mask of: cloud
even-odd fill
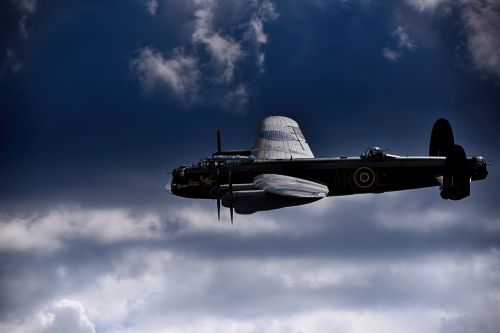
[[[232,81],[236,65],[245,55],[240,44],[230,37],[222,35],[214,30],[213,23],[213,12],[216,2],[212,1],[196,1],[201,7],[195,11],[196,23],[196,27],[192,37],[194,42],[204,44],[213,61],[216,65],[220,78],[224,82],[230,82]]]
[[[172,58],[164,58],[161,53],[149,47],[146,47],[138,51],[138,56],[131,61],[131,67],[142,85],[147,91],[151,91],[160,86],[165,86],[177,97],[182,99],[189,98],[195,98],[198,90],[198,84],[200,77],[197,60],[194,56],[185,55],[181,49],[174,50]]]
[[[18,58],[18,57],[14,50],[10,48],[6,50],[5,55],[5,60],[4,60],[0,69],[0,77],[1,77],[10,71],[13,75],[17,73],[22,69],[22,65]]]
[[[384,47],[382,51],[385,58],[391,61],[396,61],[401,58],[405,51],[415,51],[416,47],[415,43],[403,27],[399,26],[394,30],[392,34],[397,40],[397,49],[393,49],[388,47]]]
[[[154,214],[148,214],[141,216],[134,216],[124,210],[115,209],[103,210],[88,210],[65,208],[51,210],[48,214],[36,215],[28,217],[17,217],[12,219],[4,217],[0,220],[0,251],[29,251],[45,253],[59,249],[69,242],[81,239],[91,240],[100,243],[113,243],[125,241],[157,238],[158,232],[161,227],[159,216]]]
[[[413,7],[413,8],[418,10],[422,12],[423,11],[433,11],[439,6],[442,4],[449,2],[451,0],[407,0],[405,1]]]
[[[231,2],[223,2],[215,0],[192,0],[193,16],[191,37],[189,41],[185,41],[178,49],[187,50],[182,52],[184,59],[190,59],[189,67],[185,61],[183,66],[176,66],[173,70],[174,63],[168,63],[174,59],[169,59],[152,47],[143,48],[132,62],[132,67],[140,82],[149,91],[159,86],[156,82],[167,82],[162,86],[167,86],[177,96],[183,96],[186,90],[194,92],[190,97],[196,96],[198,100],[207,103],[217,103],[222,109],[239,111],[244,110],[250,97],[251,91],[249,82],[255,82],[254,76],[263,73],[265,55],[260,46],[268,42],[268,36],[264,32],[264,22],[275,20],[278,16],[274,3],[268,0],[254,0],[246,4],[239,4]],[[220,13],[228,8],[237,13],[238,22],[232,22]],[[193,72],[192,76],[187,75],[187,81],[191,84],[178,84],[180,78],[186,77],[187,72]],[[255,63],[250,65],[250,57]],[[186,71],[178,69],[185,66]],[[186,86],[194,89],[182,89]]]
[[[264,32],[264,23],[270,21],[276,20],[279,16],[277,12],[275,4],[269,1],[265,0],[266,1],[253,1],[253,5],[256,9],[255,14],[251,18],[249,24],[250,29],[246,35],[250,36],[249,39],[253,40],[255,45],[255,52],[258,66],[260,73],[264,72],[265,53],[261,51],[261,45],[268,43],[268,36]]]
[[[479,71],[486,74],[492,74],[500,79],[500,2],[493,0],[482,1],[468,0],[463,2],[462,17],[465,26],[467,37],[467,47],[475,68]]]
[[[477,218],[474,201],[456,204],[445,201],[428,204],[429,191],[409,192],[324,199],[317,213],[318,204],[244,216],[237,215],[234,226],[229,223],[227,213],[217,222],[214,202],[170,205],[167,211],[135,212],[129,209],[95,209],[75,207],[61,207],[31,216],[3,216],[0,222],[1,265],[8,268],[8,274],[0,274],[0,285],[2,296],[0,330],[12,332],[38,332],[62,327],[64,323],[75,324],[80,317],[86,330],[94,326],[109,333],[198,331],[253,332],[321,331],[376,332],[398,331],[421,332],[451,332],[463,323],[468,328],[493,332],[499,329],[500,261],[497,219]],[[53,300],[79,300],[75,303],[53,303]]]
[[[500,78],[500,3],[495,0],[462,0],[454,2],[447,0],[407,0],[407,3],[413,8],[421,12],[433,13],[442,8],[446,9],[451,6],[455,6],[460,14],[461,20],[465,30],[467,49],[471,59],[473,67],[481,73],[488,75],[493,75]]]
[[[253,7],[256,8],[256,16],[261,20],[266,22],[276,20],[279,16],[276,6],[272,1],[266,0],[253,0],[252,3]]]
[[[114,249],[111,261],[100,255],[103,265],[96,265],[96,261],[67,263],[68,274],[59,284],[71,286],[64,297],[79,301],[62,307],[52,305],[43,311],[35,311],[28,318],[46,318],[44,327],[57,327],[50,318],[86,318],[88,322],[108,332],[218,332],[286,332],[290,330],[329,332],[335,331],[364,332],[369,328],[371,332],[448,332],[465,318],[469,318],[467,327],[475,327],[480,322],[485,331],[495,332],[500,323],[495,315],[500,309],[496,296],[500,291],[498,263],[500,259],[496,251],[488,251],[478,254],[446,254],[432,253],[409,260],[405,258],[394,260],[389,258],[353,259],[325,257],[302,257],[294,255],[283,257],[263,256],[201,257],[181,251],[172,251],[143,247]],[[27,265],[21,270],[13,272],[21,279],[35,273],[34,268]],[[47,261],[43,270],[54,270],[57,261]],[[17,296],[31,292],[26,288],[15,291]],[[86,274],[85,279],[76,285],[78,274]],[[6,321],[12,327],[20,327],[19,321]],[[43,280],[39,283],[46,288],[52,284]],[[211,246],[209,241],[195,246],[204,247]],[[44,279],[44,274],[34,274],[40,279]]]
[[[383,48],[383,54],[385,58],[392,61],[396,61],[401,57],[402,53],[391,49],[387,47]]]
[[[24,13],[32,14],[35,12],[37,5],[37,0],[15,0],[14,2],[18,7],[21,11],[26,12]]]
[[[149,13],[154,16],[156,15],[159,4],[157,0],[147,0],[145,3],[146,8]]]
[[[249,94],[246,86],[242,84],[233,90],[226,93],[223,100],[223,107],[227,110],[236,110],[234,111],[244,110],[246,105],[249,101]]]
[[[95,326],[89,319],[86,313],[86,310],[81,302],[74,300],[63,299],[53,303],[50,308],[40,313],[38,317],[41,328],[40,332],[47,333],[65,333],[69,332],[78,333],[95,333],[96,331]]]
[[[401,26],[397,26],[399,27],[392,33],[398,38],[398,44],[401,49],[405,49],[411,51],[416,49],[416,46],[414,42],[410,37],[406,31]]]
[[[37,6],[37,0],[17,0],[12,3],[19,9],[22,14],[18,22],[19,33],[23,39],[29,38],[29,30],[27,21],[29,17],[35,13]]]

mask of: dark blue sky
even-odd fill
[[[498,294],[500,286],[486,277],[499,275],[499,212],[495,198],[499,197],[500,180],[495,172],[500,138],[500,4],[495,0],[336,1],[131,0],[118,2],[13,0],[0,4],[0,224],[1,288],[7,296],[0,303],[0,330],[58,332],[58,322],[40,324],[34,318],[51,313],[62,318],[73,311],[89,322],[82,332],[97,332],[181,331],[235,324],[229,331],[321,331],[320,326],[358,332],[379,320],[379,331],[394,332],[405,317],[421,317],[420,331],[453,332],[456,327],[471,327],[481,332],[495,332],[500,324],[493,316],[500,308],[494,299],[468,306],[465,298],[452,300],[454,288],[466,288],[475,263],[482,268],[472,281],[478,293]],[[223,148],[251,148],[260,120],[267,115],[286,115],[298,121],[316,156],[358,155],[370,144],[389,148],[392,154],[426,155],[432,123],[441,116],[451,120],[457,140],[469,155],[483,155],[492,162],[489,179],[472,185],[472,197],[457,203],[442,202],[437,189],[382,196],[334,199],[310,206],[238,218],[234,229],[213,222],[214,208],[208,203],[170,197],[163,189],[168,171],[177,165],[194,162],[215,150],[215,130],[221,129]],[[198,291],[175,293],[176,285],[189,276],[190,265],[175,266],[178,260],[199,263],[205,287],[196,289],[196,282],[186,282],[186,287]],[[222,290],[209,284],[219,275],[261,295],[274,294],[276,307],[231,285]],[[416,274],[414,279],[396,287],[382,281],[400,278],[382,269],[389,265],[405,276]],[[138,252],[150,258],[141,274],[128,270]],[[127,296],[136,305],[122,305],[118,286],[125,284],[138,292]],[[408,288],[419,290],[430,282],[441,299],[409,293]],[[248,306],[240,305],[233,316],[220,315],[239,297],[247,297]],[[464,279],[440,288],[435,276],[449,278],[460,273]],[[31,278],[41,264],[42,281],[56,280],[54,287],[44,287]],[[235,269],[260,272],[254,283],[231,271]],[[28,290],[19,296],[5,292],[16,280]],[[96,300],[105,295],[113,311],[100,313]],[[165,322],[154,307],[174,312]],[[332,299],[319,297],[325,280]],[[301,301],[306,305],[282,309],[282,303]],[[169,296],[173,291],[175,303],[157,299],[154,294]],[[216,305],[207,301],[215,292],[223,295]],[[193,324],[183,318],[194,313],[201,319]],[[340,266],[338,272],[325,268],[330,260]],[[135,287],[153,278],[152,289]],[[367,259],[382,263],[362,269]],[[282,267],[283,280],[269,267]],[[364,283],[345,284],[350,275]],[[388,293],[388,300],[381,301],[377,289]],[[217,258],[229,251],[235,254],[219,262]],[[268,308],[268,316],[254,308]],[[287,289],[293,279],[297,290]],[[363,212],[373,210],[374,216],[366,217]],[[405,264],[404,256],[416,258]],[[177,277],[169,281],[164,272]],[[437,261],[447,269],[440,272]],[[389,253],[404,253],[393,258]]]

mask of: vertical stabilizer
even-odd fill
[[[448,120],[442,118],[437,120],[434,124],[432,131],[430,140],[429,153],[430,156],[441,156],[445,157],[454,145],[454,138],[452,128]]]

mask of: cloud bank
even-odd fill
[[[236,217],[235,225],[231,225],[226,215],[218,222],[212,203],[173,205],[166,211],[133,212],[129,209],[92,209],[73,207],[60,207],[32,217],[4,216],[2,220],[2,267],[11,267],[8,275],[2,274],[3,314],[0,328],[15,332],[31,332],[35,331],[54,332],[70,327],[76,332],[199,332],[278,332],[305,331],[386,332],[390,331],[451,333],[462,327],[479,332],[495,332],[500,326],[497,314],[500,309],[499,229],[497,217],[484,214],[478,220],[473,203],[450,207],[448,202],[440,201],[430,205],[425,201],[429,193],[414,192],[327,199],[310,206],[285,209],[278,214],[268,213]],[[422,206],[426,207],[422,214],[414,214]]]

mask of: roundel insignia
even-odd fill
[[[372,186],[374,184],[375,180],[375,174],[373,170],[371,168],[367,167],[359,167],[354,173],[354,181],[357,186],[361,188],[368,188]]]

